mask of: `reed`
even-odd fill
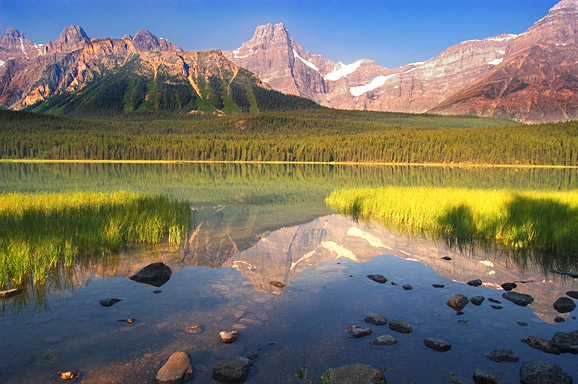
[[[103,193],[75,192],[73,193],[53,193],[26,194],[16,193],[0,194],[0,288],[11,286],[22,286],[28,282],[43,283],[50,274],[59,273],[63,269],[73,266],[78,257],[106,255],[137,244],[156,244],[166,240],[172,244],[180,244],[183,232],[188,226],[190,211],[188,203],[164,196],[155,196],[126,192]]]
[[[521,250],[545,252],[571,258],[578,258],[578,191],[524,191],[421,187],[387,187],[372,189],[354,189],[335,191],[326,198],[327,205],[334,210],[357,217],[372,218],[384,223],[391,223],[403,226],[413,230],[423,230],[451,241],[462,242],[466,241],[489,240],[508,250]]]

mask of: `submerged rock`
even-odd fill
[[[413,286],[409,284],[405,284],[401,287],[405,290],[413,290]]]
[[[172,272],[170,268],[166,265],[160,262],[156,262],[148,265],[137,272],[137,273],[130,277],[131,280],[146,284],[152,285],[156,287],[159,287],[163,285],[170,279]]]
[[[504,283],[500,286],[506,291],[510,291],[518,287],[516,283]]]
[[[553,305],[554,309],[560,313],[567,313],[573,311],[576,307],[576,305],[572,299],[565,297],[559,297]]]
[[[413,330],[410,324],[406,322],[399,320],[391,320],[389,324],[389,329],[403,334],[408,334],[412,332]]]
[[[217,362],[213,368],[213,379],[221,383],[241,383],[245,381],[249,374],[253,363],[251,359],[239,356],[239,357],[230,358]]]
[[[472,280],[467,282],[468,285],[476,287],[481,286],[483,284],[481,280],[479,279],[475,279],[477,280]]]
[[[381,315],[377,314],[372,314],[368,316],[363,320],[367,323],[375,325],[383,325],[387,324],[388,320],[388,319]]]
[[[495,305],[491,305],[492,308],[498,310],[504,308],[500,305],[497,305],[493,304]]]
[[[382,335],[380,336],[379,336],[375,339],[369,342],[369,343],[373,345],[384,346],[389,346],[393,345],[397,343],[397,341],[393,336],[389,335]]]
[[[520,326],[524,327],[528,326],[528,323],[526,322],[521,321],[517,321],[517,324]]]
[[[496,304],[501,304],[501,301],[498,300],[490,297],[489,299],[488,297],[488,301],[489,301]]]
[[[109,307],[121,301],[121,299],[113,298],[107,298],[105,299],[99,300],[99,304],[102,306],[107,307]]]
[[[527,344],[533,348],[547,353],[559,355],[561,352],[559,348],[555,346],[552,340],[543,339],[537,336],[529,336],[522,339],[521,341]]]
[[[461,294],[456,294],[446,302],[446,305],[453,309],[457,312],[461,311],[469,302],[468,298],[465,296]]]
[[[346,327],[346,332],[349,338],[359,338],[367,336],[372,334],[372,330],[369,328],[363,328],[355,325],[351,325]]]
[[[578,330],[569,333],[563,332],[559,332],[555,333],[552,339],[553,344],[562,352],[570,353],[574,354],[578,354]]]
[[[486,356],[491,360],[497,362],[518,362],[520,359],[519,355],[517,355],[514,351],[507,349],[497,349],[490,351]]]
[[[18,295],[22,293],[22,290],[20,289],[10,289],[8,290],[0,291],[0,298],[10,298]]]
[[[526,306],[530,304],[534,301],[534,298],[530,295],[526,294],[522,294],[517,292],[509,291],[511,292],[505,292],[502,296],[503,298],[512,302],[520,306]]]
[[[221,331],[219,334],[220,339],[223,343],[228,344],[232,343],[238,339],[240,337],[240,333],[237,331],[228,331],[230,332],[225,331]]]
[[[476,369],[474,372],[473,376],[473,380],[475,384],[496,384],[498,383],[497,379],[494,375],[490,374],[485,371],[481,369]]]
[[[545,383],[568,384],[572,384],[573,379],[557,365],[552,363],[536,361],[527,361],[522,366],[520,370],[520,384],[540,384]]]
[[[474,296],[476,297],[471,297],[469,300],[471,303],[477,306],[480,306],[484,301],[486,299],[482,296]]]
[[[450,350],[451,348],[451,344],[444,340],[439,339],[435,338],[424,338],[423,341],[425,346],[435,351],[441,352],[445,352]]]
[[[329,382],[339,384],[386,384],[386,379],[380,371],[370,366],[363,364],[352,364],[344,366],[331,370],[329,377]]]
[[[168,360],[158,372],[155,379],[157,384],[173,384],[186,383],[192,379],[194,374],[189,355],[185,352],[177,352],[172,354]]]
[[[442,284],[432,284],[432,287],[435,288],[443,288],[446,286]]]
[[[385,284],[387,281],[387,280],[383,275],[379,274],[371,274],[366,276],[368,277],[368,278],[376,282],[381,284]]]

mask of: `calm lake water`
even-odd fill
[[[43,287],[32,287],[21,296],[0,300],[0,383],[59,383],[58,371],[80,371],[80,383],[153,383],[157,371],[174,351],[189,352],[195,371],[193,383],[212,383],[212,367],[217,361],[232,355],[257,355],[247,383],[298,383],[295,373],[305,366],[309,380],[329,369],[352,363],[364,363],[384,371],[389,383],[445,383],[452,374],[463,382],[472,382],[472,373],[477,367],[498,375],[502,383],[519,382],[519,369],[525,360],[553,361],[578,381],[578,367],[575,354],[551,355],[531,348],[519,340],[532,334],[549,340],[555,332],[578,330],[577,312],[560,315],[567,320],[556,324],[553,302],[570,290],[578,290],[577,280],[546,272],[540,265],[521,265],[511,258],[483,249],[451,250],[443,244],[332,213],[324,204],[324,197],[335,189],[360,186],[417,185],[546,190],[578,189],[578,169],[511,169],[278,165],[0,164],[0,191],[38,192],[131,190],[176,196],[191,202],[191,232],[181,248],[161,246],[80,262],[68,276],[55,276]],[[159,260],[172,267],[171,279],[159,288],[127,279],[141,268]],[[405,335],[362,321],[371,312],[410,323],[414,332]],[[521,280],[516,291],[531,294],[536,300],[528,307],[520,307],[502,298],[501,283]],[[460,316],[444,304],[454,293],[487,298],[480,307],[469,304]],[[510,348],[520,355],[520,363],[496,363],[484,357],[491,349]],[[442,353],[425,348],[422,338],[439,337],[452,343],[452,350]],[[344,328],[349,325],[369,326],[374,334],[360,339],[348,339]],[[235,329],[242,335],[234,344],[220,343],[217,333]],[[369,341],[388,333],[399,341],[393,346],[372,346]],[[388,278],[387,284],[377,284],[365,276],[378,272]],[[122,299],[112,307],[102,307],[98,301],[109,297]],[[488,297],[502,301],[502,309],[493,309]],[[475,278],[485,282],[480,288],[465,284]],[[200,324],[200,332],[190,335],[185,328]],[[286,284],[282,289],[271,285],[272,280]],[[412,284],[413,290],[403,290],[403,284]],[[134,317],[134,324],[118,321]],[[444,284],[444,288],[432,288],[432,284]]]

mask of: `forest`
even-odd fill
[[[422,164],[427,163],[456,164],[578,166],[578,122],[570,122],[535,125],[522,125],[506,120],[465,117],[332,110],[323,108],[298,111],[248,114],[231,117],[215,117],[165,113],[147,113],[116,116],[108,119],[77,119],[25,112],[0,111],[0,159],[73,160],[136,160],[258,162],[335,162]]]

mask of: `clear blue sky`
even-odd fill
[[[505,33],[521,33],[542,17],[556,4],[555,0],[307,0],[120,0],[0,0],[0,30],[10,27],[18,29],[28,38],[38,43],[54,40],[66,25],[73,24],[81,26],[90,37],[121,37],[125,34],[133,35],[138,29],[146,28],[159,37],[163,37],[187,50],[201,50],[217,48],[233,50],[252,37],[256,25],[283,22],[293,37],[304,49],[336,61],[351,62],[359,58],[370,58],[382,65],[391,68],[412,62],[428,60],[450,46],[465,40],[483,38]]]

